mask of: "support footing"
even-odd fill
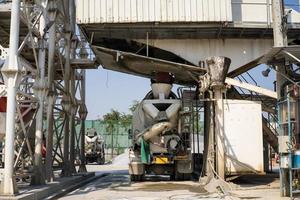
[[[0,185],[0,195],[7,196],[14,196],[19,193],[16,183],[15,178],[11,178],[10,180],[3,180]]]
[[[80,164],[78,171],[78,173],[82,173],[87,172],[86,165],[84,164]]]

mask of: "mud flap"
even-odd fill
[[[150,162],[150,150],[149,143],[145,141],[143,140],[145,139],[142,139],[141,144],[141,159],[142,163],[147,164],[151,163]]]
[[[143,163],[137,162],[132,162],[130,163],[129,164],[129,174],[132,175],[143,175],[145,172],[145,168]]]

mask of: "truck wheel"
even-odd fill
[[[171,180],[180,181],[190,180],[191,178],[191,174],[187,173],[188,174],[176,172],[172,175],[171,176]]]
[[[104,164],[104,159],[100,157],[97,157],[97,164],[102,165]]]
[[[170,180],[173,181],[177,180],[175,178],[175,174],[173,172],[170,176]]]
[[[143,175],[130,175],[130,180],[135,182],[139,182],[143,180]]]
[[[105,157],[101,158],[101,163],[102,165],[105,164],[105,158],[103,158]]]

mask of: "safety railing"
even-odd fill
[[[233,21],[239,22],[242,23],[261,23],[266,24],[269,26],[271,25],[272,17],[272,12],[271,14],[272,7],[271,0],[267,0],[264,2],[252,2],[248,1],[246,2],[242,1],[232,0],[232,11]],[[256,7],[255,12],[253,12],[253,11]]]
[[[76,42],[78,43],[71,48],[73,53],[71,62],[77,64],[81,64],[79,63],[86,64],[94,64],[96,57],[91,47],[89,42],[88,42],[83,34],[79,28],[77,26]]]
[[[265,125],[272,131],[274,135],[278,136],[278,130],[277,132],[278,125],[278,121],[276,113],[274,108],[274,113],[268,112],[264,112],[262,115],[263,122],[267,124]],[[239,88],[237,88],[238,92],[243,95],[240,96],[243,98],[243,96],[251,96],[247,99],[253,100],[257,100],[261,101],[263,107],[269,107],[271,106],[267,104],[258,93],[246,90]],[[259,86],[259,85],[252,75],[248,72],[242,74],[237,77],[237,79],[243,82],[249,83],[255,85],[255,86]]]
[[[268,113],[267,116],[264,116],[263,114],[263,119],[267,126],[274,134],[274,135],[278,136],[279,134],[277,128],[278,130],[278,120],[277,115],[270,113]]]
[[[268,27],[271,27],[272,21],[272,0],[267,0],[260,2],[243,1],[239,0],[232,0],[231,5],[232,3],[232,13],[233,21],[236,23],[243,24],[248,25],[246,24],[251,24],[255,25],[259,24],[264,25]],[[287,20],[287,23],[291,24],[296,23],[300,23],[300,12],[299,14],[300,8],[300,4],[293,3],[286,3],[286,1],[284,5],[285,9],[285,12]]]

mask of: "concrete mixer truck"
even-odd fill
[[[152,89],[141,102],[133,113],[133,117],[132,128],[129,134],[132,142],[132,145],[129,152],[129,173],[132,181],[141,181],[146,174],[161,175],[170,175],[171,179],[180,180],[189,179],[193,169],[191,150],[190,134],[181,127],[181,100],[171,91],[173,80],[173,76],[168,73],[157,73],[151,81],[151,87]]]
[[[89,163],[96,162],[101,165],[105,163],[105,159],[104,142],[100,135],[98,135],[95,129],[91,128],[92,129],[88,129],[85,138],[85,151],[86,163]]]

